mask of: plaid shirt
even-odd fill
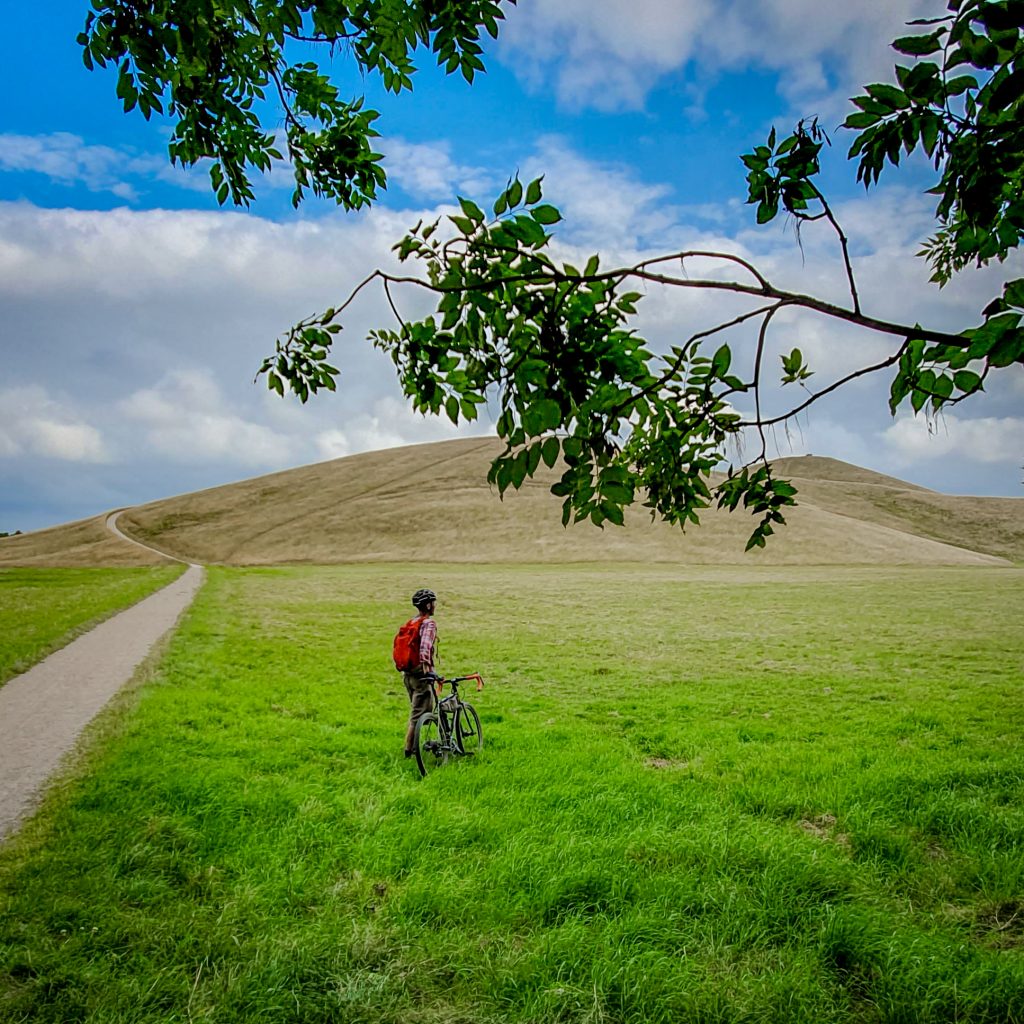
[[[425,618],[420,629],[420,668],[425,672],[434,672],[434,663],[437,633],[437,624],[432,618]]]

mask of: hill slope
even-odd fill
[[[943,495],[830,459],[809,457],[781,460],[779,469],[798,483],[801,505],[787,514],[790,526],[778,533],[765,551],[743,554],[752,523],[746,515],[708,510],[700,527],[685,531],[652,521],[642,508],[632,509],[625,528],[596,529],[589,524],[561,528],[560,501],[548,492],[553,472],[501,500],[486,483],[487,468],[502,446],[495,438],[475,438],[362,454],[150,503],[124,512],[118,523],[123,531],[174,555],[204,562],[246,564],[420,561],[487,562],[659,561],[694,564],[1001,564],[1001,557],[1024,561],[1024,499],[961,498]],[[102,518],[0,542],[0,564],[85,564],[117,558],[130,565],[135,553],[102,532]],[[90,522],[98,531],[92,553],[82,536]],[[47,541],[41,550],[33,549],[33,537]]]
[[[93,566],[128,567],[155,565],[171,561],[155,554],[151,555],[141,549],[118,538],[106,528],[107,512],[98,516],[54,527],[0,539],[0,566],[42,566],[80,567]]]

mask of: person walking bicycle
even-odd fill
[[[415,753],[415,726],[421,716],[432,710],[434,702],[434,685],[437,679],[435,664],[437,641],[437,625],[433,618],[436,606],[437,596],[430,588],[421,588],[412,595],[412,602],[418,613],[400,628],[394,640],[394,657],[396,668],[403,672],[403,680],[410,702],[410,713],[405,742],[405,758],[413,757]]]

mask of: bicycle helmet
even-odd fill
[[[421,588],[412,595],[412,603],[417,609],[430,602],[436,602],[437,596],[433,590],[426,588]]]

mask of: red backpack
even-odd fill
[[[420,663],[420,636],[422,625],[428,617],[424,615],[419,615],[401,626],[393,641],[393,658],[397,671],[407,672],[417,668]]]

